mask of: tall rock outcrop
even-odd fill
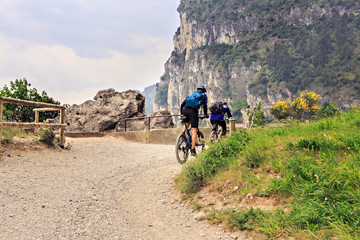
[[[66,110],[66,121],[67,125],[66,131],[71,132],[102,132],[114,129],[124,118],[141,117],[144,115],[145,99],[140,93],[130,90],[122,92],[117,92],[113,89],[108,89],[99,91],[94,98],[94,100],[89,100],[79,105],[74,104]]]
[[[318,5],[314,0],[305,5],[298,4],[274,6],[268,1],[261,2],[255,1],[243,3],[245,1],[205,1],[181,0],[179,9],[181,24],[173,38],[174,50],[165,65],[165,72],[158,85],[154,106],[154,110],[169,109],[172,114],[178,114],[180,105],[184,98],[200,85],[206,86],[208,90],[207,94],[210,103],[225,98],[231,103],[245,99],[252,108],[261,100],[264,109],[284,98],[293,97],[302,90],[315,90],[323,96],[325,100],[347,106],[351,104],[360,104],[360,78],[359,57],[349,54],[338,57],[343,77],[336,75],[335,69],[340,69],[329,61],[335,53],[324,50],[318,54],[316,48],[322,49],[323,44],[327,44],[326,34],[332,34],[339,39],[334,43],[329,44],[341,46],[341,31],[346,31],[336,22],[345,21],[349,29],[358,29],[360,8],[354,5],[334,5],[328,4]],[[347,49],[360,49],[357,35],[347,37],[354,44]],[[327,25],[338,29],[331,32],[323,30]],[[349,67],[344,67],[344,63],[349,63]],[[316,46],[312,51],[312,45]]]

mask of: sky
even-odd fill
[[[179,14],[176,10],[181,0],[10,0],[0,0],[0,88],[17,79],[25,79],[40,93],[45,90],[48,95],[63,104],[80,104],[93,98],[99,90],[112,88],[120,92],[130,89],[135,89],[141,91],[146,87],[159,82],[164,70],[164,65],[173,50],[173,37],[180,24]]]

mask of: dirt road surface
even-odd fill
[[[0,239],[110,239],[170,239],[243,239],[233,233],[227,233],[217,226],[210,226],[207,222],[195,220],[196,211],[181,203],[174,193],[173,186],[173,177],[180,172],[182,167],[175,161],[174,146],[170,145],[156,145],[127,142],[118,138],[107,137],[103,138],[66,139],[73,144],[71,150],[43,150],[4,156],[0,162]]]

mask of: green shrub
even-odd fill
[[[243,131],[238,131],[240,132],[235,132],[229,137],[225,140],[211,144],[208,149],[201,154],[193,161],[188,164],[179,177],[178,181],[182,183],[180,189],[187,194],[196,193],[200,188],[208,180],[215,175],[221,170],[227,167],[232,163],[236,162],[236,158],[239,153],[243,150],[246,143],[249,139],[247,132]]]
[[[312,138],[308,139],[301,139],[297,141],[296,146],[301,148],[310,150],[317,151],[321,150],[324,151],[332,149],[335,147],[334,144],[329,141],[324,140],[324,139],[315,138]]]
[[[241,230],[250,230],[254,229],[255,225],[263,216],[263,211],[259,209],[254,209],[251,207],[249,211],[238,211],[234,212],[229,216],[231,217],[233,226]]]
[[[329,117],[335,116],[338,111],[338,110],[335,103],[331,104],[325,101],[319,111],[318,115],[320,118]]]
[[[39,138],[39,141],[49,146],[54,146],[55,136],[54,132],[50,129],[45,129],[41,134]]]
[[[244,153],[244,157],[245,165],[249,168],[258,168],[266,159],[265,150],[260,147],[254,146],[246,149],[246,150]]]
[[[5,128],[2,130],[1,143],[9,143],[13,142],[14,135],[13,131],[10,130],[12,129],[7,129]]]

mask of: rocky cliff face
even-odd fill
[[[238,58],[226,64],[220,64],[216,61],[223,56],[211,50],[211,46],[224,44],[233,46],[247,38],[248,34],[256,32],[263,25],[258,21],[263,17],[255,14],[241,15],[247,9],[241,8],[234,8],[231,14],[235,17],[225,19],[218,21],[212,17],[207,18],[203,16],[202,22],[198,20],[191,11],[191,7],[197,1],[187,0],[182,0],[178,10],[180,14],[181,24],[174,37],[174,51],[165,65],[165,73],[157,87],[168,88],[166,100],[161,103],[155,99],[154,109],[169,109],[172,114],[178,114],[180,105],[187,95],[195,90],[197,86],[202,85],[207,86],[209,102],[214,102],[224,98],[231,102],[241,99],[246,99],[251,108],[261,101],[265,110],[271,105],[280,100],[295,95],[281,82],[277,85],[264,84],[263,94],[259,94],[256,90],[251,90],[250,85],[253,79],[258,78],[261,71],[268,71],[262,62],[254,61],[246,63],[246,59]],[[282,21],[294,26],[301,25],[305,26],[311,24],[321,16],[330,17],[334,14],[359,14],[360,10],[358,7],[351,8],[339,6],[321,6],[316,5],[306,8],[294,7],[271,17],[271,21]],[[335,99],[325,94],[325,99],[339,101],[343,104],[360,103],[358,97],[342,95]],[[257,47],[263,49],[260,55],[274,47],[275,39],[269,39]],[[221,12],[221,8],[215,11]]]

